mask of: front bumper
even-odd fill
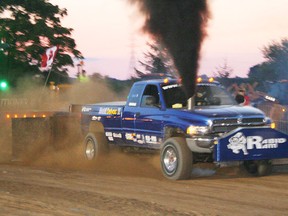
[[[186,142],[189,148],[192,152],[201,153],[212,153],[214,148],[215,143],[217,140],[217,138],[215,137],[194,137],[190,138],[186,138]]]
[[[252,160],[267,160],[288,158],[288,134],[279,131],[268,127],[248,127],[246,128],[238,128],[226,134],[218,139],[218,143],[214,147],[214,157],[217,162],[237,161]]]

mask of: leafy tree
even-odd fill
[[[276,81],[277,79],[277,72],[276,72],[274,64],[269,62],[265,62],[254,66],[250,68],[248,75],[249,78],[258,82],[263,82],[264,80],[269,81]]]
[[[267,63],[270,63],[276,74],[278,80],[285,79],[287,80],[288,78],[288,39],[286,38],[284,39],[282,39],[281,42],[277,43],[278,42],[274,42],[268,46],[264,47],[263,51],[262,49],[265,58],[267,59]]]
[[[145,53],[144,54],[144,61],[139,61],[140,65],[143,70],[142,70],[135,68],[135,70],[137,77],[142,78],[148,75],[149,77],[149,75],[153,76],[154,75],[171,76],[175,76],[175,68],[167,50],[167,49],[162,46],[155,41],[151,43],[147,43],[149,50]]]
[[[216,71],[214,72],[213,73],[213,77],[222,84],[222,85],[227,86],[231,85],[231,79],[229,78],[233,72],[233,70],[228,64],[226,59],[225,58],[223,65],[216,67]]]
[[[264,80],[269,81],[271,81],[288,80],[288,39],[284,38],[286,39],[282,39],[280,43],[274,42],[269,45],[264,47],[262,50],[263,55],[266,60],[262,63],[254,66],[250,68],[248,75],[249,78],[252,78],[258,81],[263,82]]]
[[[0,66],[0,74],[11,82],[15,84],[18,78],[24,76],[30,76],[41,73],[39,69],[41,61],[41,55],[48,48],[55,45],[59,45],[59,49],[53,65],[53,72],[51,75],[51,79],[58,79],[55,81],[63,81],[63,77],[68,77],[66,66],[73,66],[73,61],[71,57],[82,58],[82,54],[76,48],[75,40],[70,36],[73,29],[64,27],[61,24],[60,19],[67,15],[67,10],[53,5],[46,0],[39,0],[35,1],[27,0],[0,0],[0,38],[3,44],[9,45],[0,51],[0,62],[3,62]]]
[[[214,77],[221,78],[229,78],[233,72],[233,70],[228,64],[226,59],[225,58],[223,65],[221,65],[217,67],[216,68],[216,72],[214,72]]]

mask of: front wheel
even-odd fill
[[[86,137],[85,136],[84,147],[84,154],[86,159],[89,160],[94,160],[102,156],[108,152],[108,145],[104,136],[105,135],[99,134],[101,133],[96,134],[92,133],[88,133]]]
[[[256,176],[262,176],[269,175],[272,171],[272,166],[271,161],[267,160],[261,160],[257,161],[247,160],[249,161],[244,161],[243,164],[244,169],[250,174]]]
[[[163,175],[167,178],[171,180],[189,179],[191,175],[192,169],[192,153],[190,149],[188,147],[184,138],[178,137],[173,137],[175,138],[170,138],[168,139],[162,144],[160,154],[161,166]]]

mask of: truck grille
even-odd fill
[[[239,118],[236,118],[232,119],[219,119],[213,120],[212,131],[212,133],[226,133],[231,131],[239,127],[247,127],[264,126],[265,124],[265,120],[262,118],[245,118],[241,119]]]

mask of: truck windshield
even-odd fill
[[[236,103],[232,96],[224,89],[215,85],[201,84],[196,87],[195,102],[195,106],[212,106],[231,105],[235,105]],[[163,93],[165,102],[167,108],[174,108],[176,109],[187,108],[187,99],[184,92],[179,84],[172,84],[170,85],[162,86]]]

